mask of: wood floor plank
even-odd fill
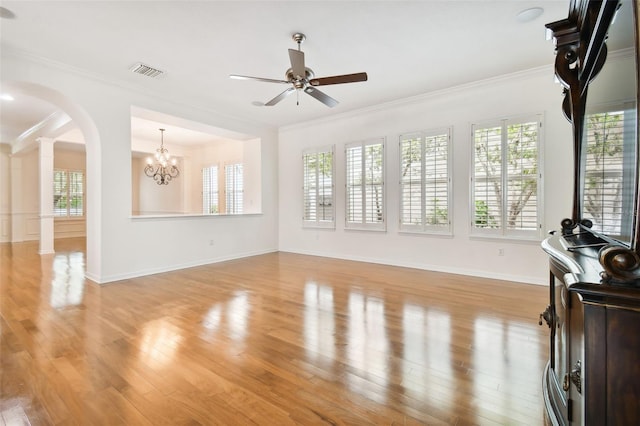
[[[84,239],[67,239],[55,241],[56,255],[39,256],[36,242],[0,244],[0,423],[43,425],[183,425],[192,424],[215,425],[543,425],[541,379],[548,352],[548,329],[537,326],[538,315],[547,304],[547,287],[281,252],[120,281],[101,286],[84,279]]]

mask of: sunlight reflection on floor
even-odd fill
[[[53,270],[54,276],[51,283],[50,304],[52,308],[63,308],[69,306],[78,305],[82,303],[85,279],[84,276],[84,255],[79,252],[73,252],[71,253],[60,253],[55,255],[53,262]]]

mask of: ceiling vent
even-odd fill
[[[135,73],[154,78],[158,77],[164,74],[164,72],[160,70],[141,63],[137,63],[130,68],[131,71]]]

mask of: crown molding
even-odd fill
[[[279,131],[284,132],[295,130],[299,130],[307,127],[319,125],[347,119],[351,119],[365,115],[394,108],[409,106],[429,100],[460,93],[472,89],[490,86],[500,83],[519,80],[544,75],[553,76],[553,64],[488,78],[432,91],[409,97],[398,99],[372,106],[354,110],[332,116],[281,127]]]
[[[6,46],[2,46],[2,57],[13,57],[19,60],[28,61],[46,67],[68,73],[106,85],[112,86],[157,100],[163,102],[198,111],[206,115],[211,115],[235,122],[252,129],[260,131],[277,131],[278,128],[263,122],[255,121],[227,114],[211,108],[198,102],[187,102],[161,96],[157,92],[145,89],[128,82],[107,77],[106,75],[90,71],[24,50]],[[239,131],[233,129],[227,129],[233,131]],[[246,131],[239,132],[246,133]]]

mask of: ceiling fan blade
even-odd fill
[[[281,93],[271,100],[264,104],[266,106],[273,106],[297,90],[293,87],[288,88],[288,89]]]
[[[329,107],[335,107],[339,102],[317,89],[308,85],[304,90],[306,93],[323,103]]]
[[[327,85],[347,83],[367,81],[368,78],[366,72],[361,72],[363,73],[358,73],[342,75],[311,79],[309,82],[312,86],[322,86]]]
[[[291,63],[291,67],[294,77],[298,77],[302,79],[306,78],[305,60],[304,56],[304,52],[299,50],[289,49],[289,54]]]
[[[245,80],[252,80],[265,82],[278,83],[282,83],[289,84],[290,82],[283,80],[272,79],[256,77],[237,75],[232,74],[232,75],[228,76],[232,79]]]

